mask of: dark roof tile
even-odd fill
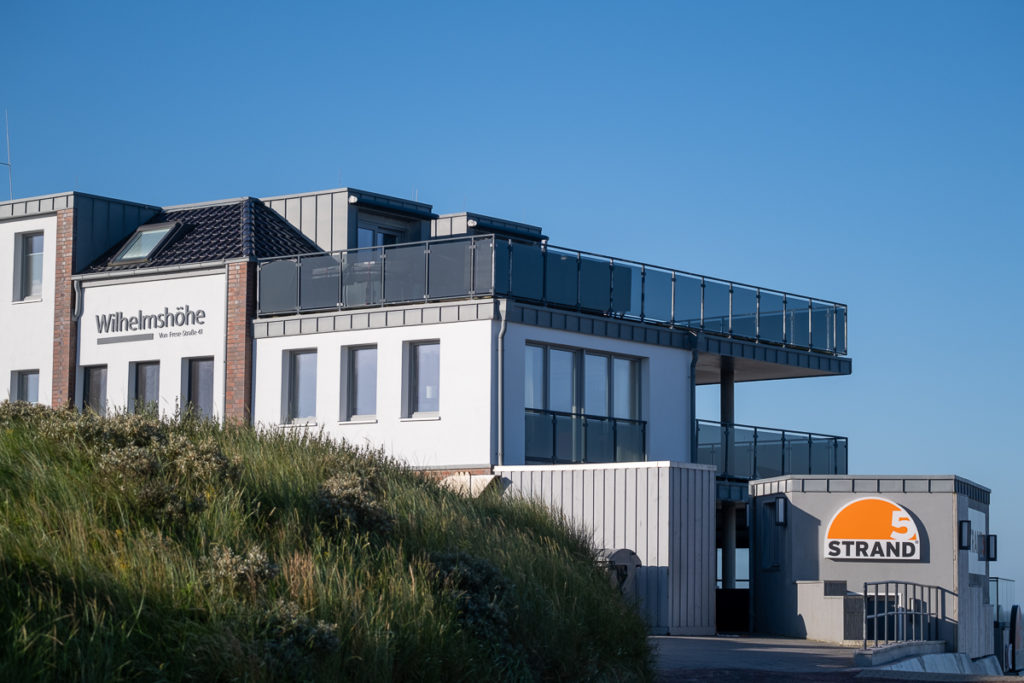
[[[131,236],[127,237],[93,263],[85,272],[102,272],[220,261],[241,258],[264,258],[322,251],[318,246],[273,210],[264,205],[260,200],[250,197],[234,202],[203,206],[161,210],[145,224],[176,222],[182,226],[151,258],[142,263],[114,264],[113,260]]]

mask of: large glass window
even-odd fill
[[[41,297],[42,291],[43,245],[43,233],[27,233],[19,236],[18,250],[19,254],[18,268],[19,274],[14,300],[27,300]]]
[[[532,344],[526,344],[524,364],[524,406],[526,410],[526,462],[615,462],[643,460],[645,456],[646,424],[640,419],[639,360],[600,352]]]
[[[192,358],[187,360],[187,379],[185,395],[186,407],[198,415],[204,417],[213,417],[213,385],[214,365],[213,358]]]
[[[134,376],[133,407],[135,412],[141,412],[148,409],[153,410],[157,409],[159,400],[159,362],[142,362],[134,364]]]
[[[17,401],[25,401],[38,404],[39,370],[24,370],[13,372],[11,396],[12,400]]]
[[[554,411],[567,412],[574,412],[576,405],[576,356],[575,352],[562,349],[550,348],[548,352],[548,399],[546,409]]]
[[[537,346],[527,345],[526,349],[525,362],[525,384],[524,388],[525,394],[524,399],[526,409],[544,409],[544,397],[545,376],[544,365],[544,348]]]
[[[377,346],[368,346],[366,347],[356,347],[349,349],[348,378],[349,385],[348,404],[349,408],[347,417],[351,419],[370,418],[375,416],[377,411]]]
[[[107,365],[100,366],[88,366],[83,368],[83,407],[87,408],[100,415],[105,414],[106,406]]]
[[[316,367],[317,355],[315,350],[301,350],[287,352],[288,364],[288,402],[286,418],[288,422],[302,422],[315,420],[316,414]]]
[[[439,413],[440,345],[438,341],[413,343],[410,348],[409,398],[410,399],[409,412],[410,416]]]

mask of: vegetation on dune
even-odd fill
[[[264,432],[181,417],[169,421],[143,415],[98,416],[16,403],[0,403],[0,680],[631,680],[651,677],[644,623],[614,594],[585,537],[534,503],[492,495],[467,500],[376,453],[335,444],[322,436]]]

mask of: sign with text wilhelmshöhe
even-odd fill
[[[839,560],[882,561],[889,560],[920,560],[920,536],[917,526],[906,509],[891,500],[875,497],[867,497],[852,501],[841,508],[833,517],[826,529],[824,548],[824,558]]]

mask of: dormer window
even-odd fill
[[[178,225],[177,223],[160,223],[140,226],[130,240],[114,258],[111,264],[120,264],[147,261],[156,253],[159,247],[165,243]]]

